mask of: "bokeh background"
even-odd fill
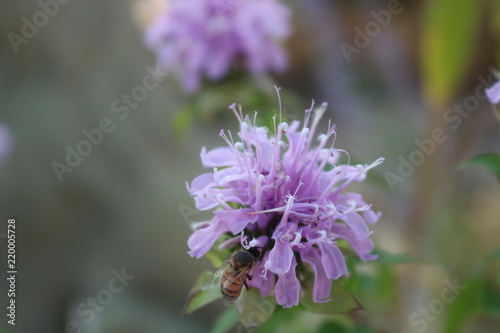
[[[202,112],[193,116],[181,126],[178,113],[191,99],[170,75],[122,120],[111,109],[113,101],[142,83],[143,78],[156,63],[155,55],[144,48],[142,19],[138,18],[137,1],[72,0],[60,5],[59,12],[16,52],[7,37],[10,31],[20,35],[24,16],[30,19],[42,7],[35,1],[1,1],[0,6],[0,121],[10,129],[11,150],[0,168],[0,232],[5,236],[8,217],[17,219],[17,326],[8,325],[4,313],[0,322],[0,332],[71,332],[67,325],[71,321],[84,333],[207,332],[224,306],[220,301],[183,319],[180,315],[188,291],[201,271],[212,268],[207,260],[188,257],[186,241],[191,232],[190,221],[202,220],[184,186],[203,171],[199,159],[200,148],[224,145],[218,134],[222,127],[236,131],[237,123],[226,106],[238,101],[230,88]],[[386,9],[391,1],[359,0],[295,0],[286,2],[293,11],[293,35],[286,45],[291,60],[288,72],[273,78],[283,91],[283,103],[289,118],[300,119],[312,100],[330,103],[326,118],[332,118],[338,129],[337,147],[347,149],[355,162],[368,163],[383,155],[387,161],[372,172],[368,181],[355,188],[384,215],[374,228],[375,247],[391,253],[408,253],[423,260],[395,265],[387,263],[367,264],[362,269],[368,277],[357,295],[367,309],[353,318],[375,332],[417,332],[420,326],[410,324],[411,315],[439,298],[447,279],[468,287],[421,331],[430,332],[497,332],[500,325],[499,285],[500,209],[500,186],[493,173],[481,167],[458,170],[457,165],[480,153],[500,152],[500,124],[492,106],[484,99],[454,128],[442,117],[452,106],[466,100],[499,63],[500,8],[496,1],[448,0],[401,1],[402,10],[363,47],[348,59],[342,52],[341,43],[355,45],[356,27],[362,29],[374,19],[370,11]],[[54,161],[64,163],[68,146],[74,149],[84,137],[82,131],[96,129],[103,118],[110,118],[115,128],[60,182],[51,167]],[[390,187],[386,172],[398,174],[401,161],[419,148],[414,141],[428,139],[435,128],[442,128],[448,138],[402,181]],[[134,278],[87,322],[76,309],[107,287],[114,274],[123,270]],[[0,278],[1,305],[5,312],[7,281]],[[6,271],[6,239],[0,238],[2,270]],[[321,319],[310,317],[304,322],[313,323]],[[266,111],[278,111],[276,104]]]

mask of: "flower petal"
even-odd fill
[[[364,217],[366,222],[370,224],[372,224],[378,221],[382,214],[383,213],[379,212],[375,213],[374,211],[370,209],[371,210],[364,211],[363,214]]]
[[[347,269],[345,260],[342,253],[335,244],[331,243],[323,242],[318,243],[321,250],[321,260],[327,277],[331,279],[337,279],[343,275],[347,275]]]
[[[253,275],[251,280],[247,280],[247,286],[252,287],[258,288],[260,293],[263,298],[270,294],[275,284],[274,273],[264,268],[264,264],[267,260],[268,254],[267,252],[264,256],[263,260],[258,262],[258,263],[255,267]]]
[[[192,181],[191,186],[187,186],[188,191],[191,195],[195,195],[198,192],[215,185],[214,177],[213,173],[206,173],[197,177]]]
[[[229,147],[221,147],[213,149],[207,152],[206,148],[203,146],[201,153],[201,159],[203,167],[216,167],[235,166],[239,166],[238,160],[234,150]]]
[[[191,250],[187,253],[193,257],[199,258],[205,254],[213,245],[218,238],[224,233],[228,231],[228,229],[226,225],[215,216],[212,221],[211,225],[206,228],[196,230],[190,237],[188,240],[188,245]]]
[[[230,182],[239,182],[244,181],[246,185],[248,182],[248,170],[244,168],[238,167],[228,167],[230,168],[225,168],[221,170],[214,171],[214,179],[219,186],[227,187],[231,185]]]
[[[488,98],[492,104],[498,104],[500,101],[500,82],[498,82],[491,87],[487,89],[486,90],[486,94]]]
[[[280,275],[284,274],[289,271],[291,266],[292,260],[294,258],[293,251],[291,248],[290,243],[286,241],[282,241],[278,236],[275,242],[273,249],[269,253],[269,259],[265,263],[265,268],[268,269],[277,274]]]
[[[280,275],[277,282],[275,286],[275,295],[277,303],[285,308],[290,308],[290,307],[298,305],[299,299],[300,287],[300,283],[296,276],[296,261],[295,257],[292,257],[291,267],[287,273]]]
[[[216,211],[214,214],[223,222],[224,222],[227,227],[233,234],[237,234],[241,232],[249,223],[253,223],[257,221],[257,215],[248,215],[254,211],[245,207],[245,209],[232,210],[226,211]]]
[[[321,258],[318,248],[308,247],[305,251],[301,252],[301,259],[305,262],[309,264],[313,270],[315,274],[314,284],[313,289],[313,298],[314,302],[319,303],[323,303],[329,301],[329,297],[331,289],[331,280],[327,276],[322,263]]]
[[[370,252],[372,252],[374,248],[374,245],[371,239],[368,237],[362,240],[358,240],[353,231],[348,228],[344,225],[336,224],[331,224],[330,231],[334,233],[336,238],[341,238],[347,240],[358,255],[361,260],[365,261],[374,260],[379,256],[375,255],[371,255]]]
[[[218,206],[223,202],[234,202],[240,204],[246,204],[247,199],[245,195],[240,193],[237,195],[235,194],[233,189],[227,189],[209,188],[202,191],[198,192],[195,198],[195,205],[197,209],[202,210],[207,210],[212,209]]]
[[[360,215],[356,213],[351,213],[340,217],[340,219],[344,221],[349,227],[353,232],[353,233],[358,240],[363,240],[368,237],[369,237],[370,233],[371,233],[366,223]]]

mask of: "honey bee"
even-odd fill
[[[248,288],[246,281],[252,279],[252,276],[249,274],[254,264],[261,256],[261,252],[258,248],[245,249],[240,249],[233,253],[230,258],[226,260],[226,264],[221,267],[213,274],[212,278],[207,281],[203,284],[202,289],[205,290],[213,287],[220,277],[219,286],[224,299],[230,303],[234,303],[238,298],[244,286]]]

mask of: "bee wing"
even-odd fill
[[[224,264],[211,274],[203,281],[201,286],[201,290],[208,290],[220,286],[220,282],[223,275],[227,267],[227,264]]]

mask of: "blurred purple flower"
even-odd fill
[[[486,90],[486,94],[488,98],[492,104],[498,104],[500,101],[500,82],[498,82],[491,87],[487,89]]]
[[[306,111],[303,128],[299,128],[299,121],[275,123],[274,135],[269,136],[267,128],[259,127],[232,104],[231,108],[240,122],[240,131],[235,138],[229,131],[219,133],[229,145],[208,151],[204,147],[201,152],[202,165],[214,171],[197,176],[187,188],[190,194],[195,197],[196,207],[200,210],[213,210],[214,215],[211,220],[193,224],[194,232],[188,241],[191,256],[199,258],[207,252],[221,235],[228,233],[236,236],[223,244],[240,244],[245,248],[256,246],[263,249],[262,259],[256,263],[252,279],[248,285],[259,289],[263,298],[273,291],[279,305],[290,307],[298,304],[301,286],[296,273],[296,265],[308,264],[315,275],[312,300],[319,303],[328,301],[332,280],[348,274],[346,262],[336,242],[342,239],[348,242],[360,258],[364,261],[376,259],[371,253],[374,247],[368,225],[376,222],[380,216],[357,193],[347,193],[343,190],[353,181],[360,182],[365,179],[367,171],[381,163],[383,158],[378,159],[370,165],[351,165],[338,163],[343,150],[334,148],[335,126],[329,126],[327,133],[316,136],[315,131],[326,108],[326,103],[313,110],[314,105]]]
[[[0,125],[0,168],[5,162],[6,158],[10,151],[11,147],[11,139],[10,132],[7,127],[1,124]]]
[[[169,6],[145,32],[145,44],[157,54],[159,64],[166,70],[177,72],[181,75],[184,89],[189,92],[198,91],[203,75],[212,80],[217,80],[223,77],[234,63],[242,56],[249,71],[253,73],[262,73],[268,70],[283,71],[287,65],[286,53],[279,43],[290,35],[289,19],[290,15],[288,8],[276,0],[244,0],[235,2],[223,0],[179,0],[171,2]]]

